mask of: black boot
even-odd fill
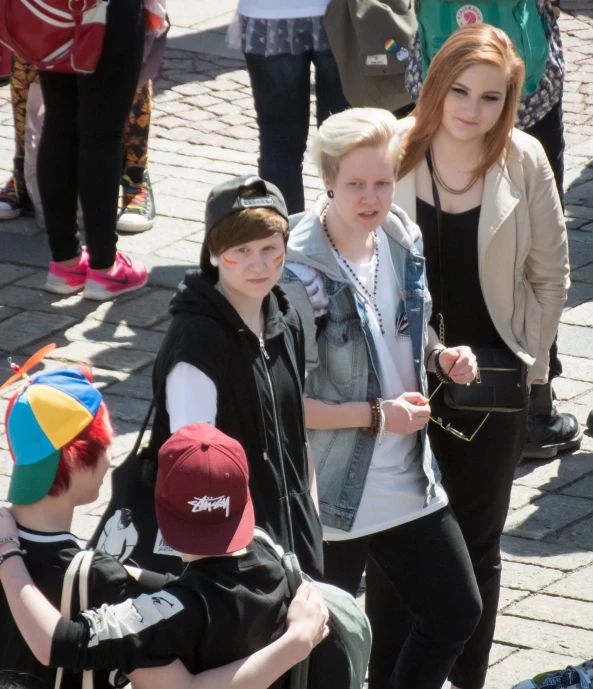
[[[570,413],[560,413],[555,407],[552,387],[550,383],[541,385],[532,385],[529,402],[528,421],[528,435],[526,444],[522,454],[522,458],[537,459],[543,459],[555,457],[559,452],[580,447],[583,430],[577,419]]]
[[[589,430],[589,431],[593,431],[593,409],[591,412],[590,410],[587,420],[587,426]]]

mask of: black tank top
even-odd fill
[[[442,283],[439,274],[439,259],[436,208],[432,205],[417,197],[417,222],[422,232],[428,285],[433,301],[431,324],[439,334],[438,314],[442,313],[445,325],[445,345],[450,346],[467,345],[471,346],[484,345],[505,347],[489,315],[480,285],[478,255],[478,228],[481,206],[457,214],[442,212],[442,258],[443,270]]]

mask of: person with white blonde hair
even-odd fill
[[[389,683],[389,688],[440,689],[481,616],[480,598],[463,537],[444,491],[425,431],[431,415],[426,382],[426,366],[443,372],[457,383],[470,383],[476,375],[476,358],[467,346],[443,347],[428,322],[432,305],[426,285],[420,230],[393,202],[396,163],[400,151],[397,120],[388,111],[367,108],[349,110],[329,117],[320,128],[312,147],[326,190],[313,209],[297,218],[290,235],[282,285],[301,317],[306,337],[305,415],[309,439],[317,470],[320,511],[324,529],[324,580],[356,594],[367,562],[376,562],[415,617],[413,628],[401,645],[391,632],[395,621],[387,611],[372,616],[374,645],[391,645],[395,669]],[[384,689],[386,682],[376,676],[372,652],[368,689]],[[367,586],[367,602],[373,593]]]

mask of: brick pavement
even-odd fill
[[[196,0],[190,15],[183,0],[171,0],[170,10],[174,25],[162,71],[156,83],[150,146],[150,168],[159,216],[152,231],[120,238],[120,248],[145,261],[151,270],[149,288],[111,303],[89,303],[77,296],[62,298],[42,292],[48,258],[46,239],[30,217],[0,223],[0,361],[10,354],[19,361],[50,340],[60,346],[45,363],[48,368],[85,361],[93,365],[97,383],[104,391],[119,433],[115,446],[116,464],[125,457],[149,403],[151,365],[167,325],[167,302],[186,268],[197,261],[202,237],[204,204],[209,188],[229,175],[257,171],[257,132],[249,83],[241,57],[224,47],[224,27],[232,7],[231,0],[224,0],[215,7],[206,0]],[[505,560],[500,611],[487,686],[499,689],[544,668],[552,668],[593,656],[593,436],[586,433],[581,451],[560,459],[523,465],[517,471],[503,546]],[[567,145],[566,166],[567,209],[573,282],[560,330],[560,348],[566,374],[554,384],[563,409],[575,413],[583,424],[593,404],[593,37],[593,0],[563,0],[562,30],[568,65],[564,104]],[[0,88],[0,175],[7,174],[11,166],[13,132],[8,86]],[[91,533],[110,494],[108,480],[95,504],[77,510],[74,531],[84,539]],[[5,494],[11,464],[4,433],[0,435],[0,495]],[[305,165],[306,198],[311,203],[321,190],[314,167],[309,160]],[[4,412],[10,392],[0,396],[0,414]]]

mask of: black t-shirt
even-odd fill
[[[258,651],[283,634],[290,596],[284,569],[277,556],[267,544],[254,539],[243,556],[212,557],[190,563],[180,577],[155,593],[139,597],[114,606],[106,606],[80,614],[71,623],[62,619],[57,626],[52,645],[51,665],[79,668],[119,669],[127,673],[137,668],[163,666],[180,657],[191,674],[222,666]],[[274,689],[284,689],[284,678],[273,684]]]
[[[72,559],[81,548],[77,538],[68,532],[44,533],[19,527],[20,547],[26,551],[24,561],[35,584],[55,607],[60,608],[64,575]],[[103,603],[114,603],[144,592],[158,590],[169,578],[165,576],[148,573],[138,581],[131,577],[120,563],[103,553],[97,553],[94,557],[89,579],[89,604],[99,606]],[[39,663],[22,637],[12,617],[4,592],[0,586],[0,669],[29,673],[41,679],[47,687],[54,687],[56,670]],[[82,680],[81,673],[68,671],[63,676],[62,689],[80,689]],[[97,672],[94,678],[95,689],[110,687],[108,672]],[[79,610],[78,585],[75,581],[72,605],[73,614]]]

